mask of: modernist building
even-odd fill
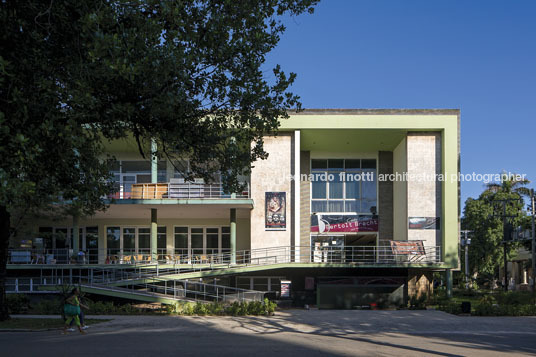
[[[23,264],[30,269],[32,264],[61,266],[72,263],[70,256],[80,250],[85,251],[84,264],[107,266],[159,260],[163,264],[228,264],[214,275],[223,284],[263,291],[281,291],[281,280],[292,282],[290,292],[296,303],[316,303],[325,307],[350,307],[381,297],[396,303],[419,290],[429,291],[432,272],[458,269],[459,195],[459,110],[305,110],[282,121],[278,135],[265,137],[265,149],[269,154],[268,159],[255,163],[250,177],[244,177],[244,191],[236,193],[225,193],[220,182],[185,181],[168,161],[151,162],[140,158],[135,142],[119,141],[109,144],[108,149],[117,159],[114,169],[117,191],[112,195],[109,209],[94,216],[60,220],[33,220],[25,234],[21,234],[10,243],[13,249],[28,247],[45,252],[43,256],[24,257],[24,253],[13,251],[10,275],[15,277]],[[203,278],[213,278],[207,270]]]

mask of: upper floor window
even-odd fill
[[[376,166],[376,159],[312,159],[311,162],[312,173],[311,178],[311,211],[317,213],[327,212],[336,213],[363,213],[368,214],[376,212],[377,183]]]

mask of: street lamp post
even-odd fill
[[[511,227],[508,221],[509,218],[515,218],[516,216],[507,215],[506,210],[507,204],[514,201],[521,201],[522,203],[522,198],[518,194],[519,198],[515,199],[506,199],[492,200],[495,202],[499,202],[502,206],[502,214],[494,214],[495,217],[501,217],[503,221],[503,249],[504,249],[503,253],[503,257],[504,267],[503,265],[504,273],[504,290],[508,292],[508,281],[507,258],[507,244],[510,239],[511,231]]]
[[[467,230],[463,230],[460,232],[464,234],[464,237],[463,242],[465,257],[465,276],[466,288],[470,287],[469,286],[469,257],[468,253],[470,243],[471,245],[471,240],[472,239],[468,238],[468,233],[471,233],[472,231]]]

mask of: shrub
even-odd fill
[[[458,291],[458,295],[465,297],[477,297],[481,295],[482,294],[478,291],[473,289],[467,289],[463,288],[465,289],[461,289]]]
[[[485,295],[480,299],[479,304],[487,304],[491,305],[496,304],[497,301],[493,295],[488,294],[486,295]]]
[[[426,303],[429,297],[425,294],[421,294],[420,296],[411,296],[409,302],[409,309],[414,310],[421,310],[426,309]]]
[[[215,302],[209,305],[208,304],[209,310],[211,315],[223,315],[225,311],[224,308],[223,304]]]
[[[482,302],[476,306],[473,313],[473,314],[477,316],[496,316],[498,313],[498,308],[494,305],[490,303],[486,302]]]
[[[194,313],[194,304],[188,302],[186,303],[185,303],[181,306],[183,307],[182,312],[185,315],[193,315]]]
[[[208,314],[208,311],[207,304],[205,304],[201,302],[197,302],[194,306],[193,313],[194,311],[194,314],[203,316]]]
[[[234,316],[239,316],[246,315],[247,313],[247,303],[240,303],[236,301],[229,306],[225,309],[226,314]]]
[[[449,301],[444,301],[446,302],[441,303],[438,307],[439,310],[452,314],[460,314],[462,313],[461,308],[461,304]]]
[[[59,299],[54,299],[50,300],[44,299],[35,304],[32,305],[32,312],[36,314],[46,315],[63,314],[63,300]]]
[[[265,314],[269,316],[272,316],[274,313],[277,306],[277,304],[276,303],[265,298],[264,300]]]
[[[530,295],[524,292],[517,292],[511,291],[509,292],[504,292],[498,295],[498,299],[500,304],[513,305],[521,305],[530,302]]]
[[[98,302],[87,301],[88,303],[88,307],[89,307],[92,314],[97,314],[95,315],[102,314],[104,315],[109,314],[116,314],[121,313],[121,309],[120,307],[116,307],[113,302],[108,302],[96,301]]]
[[[264,305],[262,302],[258,301],[252,301],[254,302],[250,302],[247,306],[247,314],[250,315],[263,315],[265,314],[265,310]]]
[[[6,298],[9,312],[13,314],[19,314],[23,312],[26,312],[30,306],[30,301],[28,296],[24,294],[8,294]]]

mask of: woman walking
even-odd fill
[[[73,320],[78,328],[81,334],[86,334],[81,327],[79,316],[80,314],[80,302],[78,297],[80,293],[78,289],[74,288],[71,293],[71,294],[66,300],[64,306],[64,313],[66,318],[64,327],[63,334],[67,334],[67,329]]]

